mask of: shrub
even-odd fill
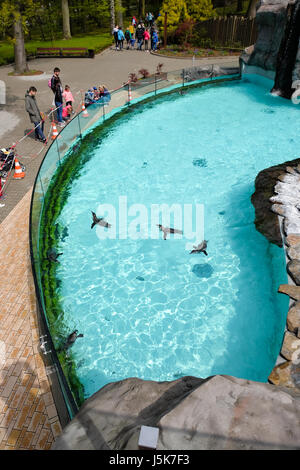
[[[129,76],[129,82],[132,83],[136,83],[138,80],[138,78],[136,74],[134,73],[130,73]]]
[[[148,70],[144,68],[143,68],[139,70],[139,72],[142,76],[142,78],[147,78],[150,74]]]

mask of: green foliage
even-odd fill
[[[187,20],[190,18],[188,13],[187,6],[187,2],[184,0],[164,0],[160,11],[161,15],[157,21],[158,25],[162,27],[164,24],[164,20],[165,12],[167,12],[167,33],[174,33],[179,23]]]
[[[211,0],[188,0],[187,3],[188,12],[191,17],[192,18],[196,21],[204,21],[213,17],[217,15],[216,14],[213,9],[213,5]]]

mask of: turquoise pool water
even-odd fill
[[[139,108],[115,123],[105,138],[95,140],[89,150],[91,157],[72,187],[58,222],[68,229],[60,243],[61,256],[57,274],[61,282],[60,293],[65,313],[66,334],[76,328],[85,335],[72,346],[78,375],[84,386],[87,397],[107,383],[129,377],[137,377],[159,381],[170,380],[186,375],[205,377],[214,374],[227,374],[258,381],[266,381],[279,353],[288,308],[287,297],[277,294],[278,285],[286,280],[284,253],[256,231],[254,224],[254,209],[250,201],[257,173],[264,168],[299,156],[297,145],[299,110],[287,101],[270,95],[271,81],[249,78],[243,81],[192,90],[185,95],[171,95]],[[128,205],[139,203],[150,209],[151,204],[205,204],[204,233],[208,243],[208,255],[190,255],[184,238],[120,240],[117,226],[117,239],[100,240],[99,236],[105,229],[98,226],[91,230],[91,209],[104,216],[97,208],[104,203],[118,207],[118,196],[126,196]]]

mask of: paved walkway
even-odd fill
[[[1,287],[0,302],[1,307],[0,312],[0,449],[49,449],[55,437],[60,434],[61,428],[52,396],[43,361],[38,349],[39,339],[34,285],[31,270],[29,250],[28,222],[31,196],[30,190],[21,200],[0,226],[0,245],[2,253],[1,260],[0,283]]]
[[[31,271],[29,252],[29,215],[30,201],[33,183],[45,150],[40,144],[29,138],[17,146],[17,152],[22,156],[21,160],[26,166],[26,177],[21,181],[9,180],[5,200],[0,200],[0,204],[6,204],[0,210],[0,246],[2,252],[0,278],[1,291],[0,296],[0,449],[49,449],[56,436],[60,434],[61,428],[51,393],[43,361],[38,349],[39,337],[34,286]],[[164,70],[169,71],[191,66],[191,60],[163,59],[145,52],[133,51],[117,51],[107,50],[93,59],[42,59],[30,62],[30,68],[44,70],[44,76],[29,77],[8,77],[12,67],[0,67],[0,79],[5,81],[7,89],[7,105],[0,107],[0,149],[18,141],[31,126],[24,108],[24,97],[26,89],[33,84],[38,88],[37,99],[42,112],[50,109],[53,96],[47,85],[48,80],[55,65],[60,67],[63,84],[69,84],[79,104],[77,92],[81,89],[86,89],[93,85],[104,83],[112,90],[127,80],[130,72],[138,73],[140,68],[147,68],[150,72],[154,72],[159,61],[164,63]],[[214,63],[235,66],[239,63],[237,58],[223,58],[219,60],[203,59],[196,62],[201,64]]]

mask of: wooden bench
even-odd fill
[[[37,48],[37,57],[83,57],[94,58],[95,53],[94,50],[85,48],[73,47],[75,48],[67,47],[65,48]]]

